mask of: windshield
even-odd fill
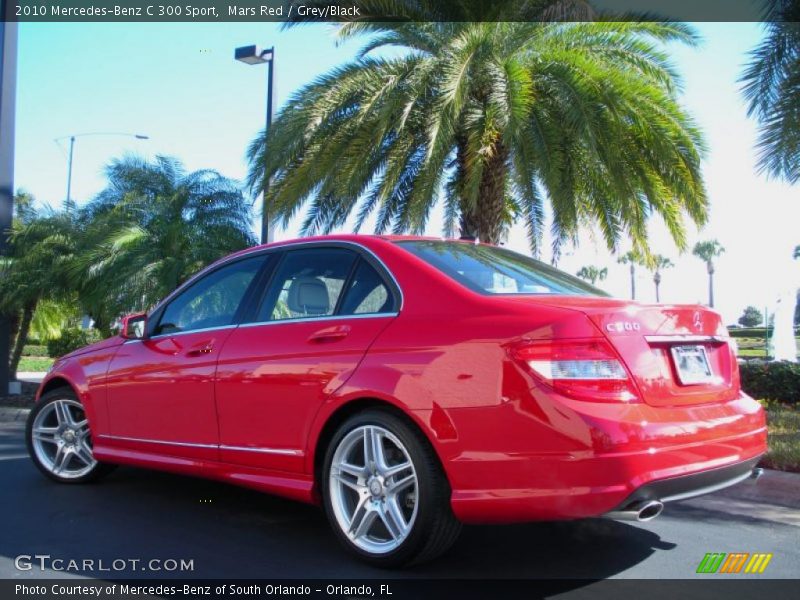
[[[417,241],[397,241],[400,246],[429,263],[450,277],[474,291],[489,294],[536,294],[608,296],[604,292],[575,277],[529,257],[504,249],[492,246],[444,241]]]

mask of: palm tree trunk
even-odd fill
[[[635,266],[633,262],[631,262],[630,266],[631,288],[631,297],[634,301],[636,297],[635,274]]]
[[[20,313],[16,311],[11,314],[6,316],[9,321],[9,343],[12,350],[16,343],[17,335],[19,330],[20,318]]]
[[[714,306],[714,295],[713,278],[714,273],[712,269],[709,273],[709,305],[712,309]]]
[[[660,277],[657,272],[655,278],[654,276],[655,290],[656,302],[659,303],[660,301]]]
[[[506,202],[505,187],[508,168],[508,152],[502,142],[497,142],[491,157],[487,160],[479,186],[478,197],[474,206],[461,206],[461,237],[472,237],[487,243],[496,244],[500,242],[504,229],[505,202]]]
[[[19,324],[19,329],[14,346],[9,366],[11,378],[16,380],[16,374],[22,355],[23,349],[27,341],[31,323],[34,315],[37,303],[28,304],[23,308],[22,317]]]

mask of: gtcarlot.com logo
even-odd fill
[[[79,559],[54,557],[50,555],[38,554],[34,555],[20,555],[15,557],[14,564],[18,571],[47,570],[69,572],[90,572],[148,571],[157,572],[194,571],[194,559],[155,558],[150,559],[132,558],[118,558],[110,560],[85,558]]]
[[[764,572],[773,557],[773,553],[706,553],[697,568],[696,572],[707,574],[759,574]]]

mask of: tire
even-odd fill
[[[333,436],[325,454],[320,485],[325,513],[339,541],[350,551],[372,565],[387,568],[428,561],[445,552],[456,540],[462,526],[450,509],[450,487],[436,456],[428,441],[419,430],[403,418],[385,410],[371,409],[355,415],[342,424]]]
[[[48,392],[42,396],[29,415],[26,424],[26,442],[29,455],[38,469],[46,476],[56,482],[72,484],[85,483],[95,481],[111,472],[115,466],[101,463],[95,460],[92,454],[92,445],[89,424],[81,402],[71,388],[63,387]]]

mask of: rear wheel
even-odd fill
[[[91,434],[88,419],[82,405],[72,390],[67,388],[60,388],[45,394],[31,411],[26,424],[26,440],[29,453],[34,463],[40,471],[53,480],[64,483],[81,483],[95,480],[111,471],[113,466],[100,463],[94,458]]]
[[[449,503],[450,492],[448,484],[436,457],[421,433],[403,419],[387,411],[371,410],[356,415],[343,424],[333,437],[326,454],[322,491],[326,514],[338,538],[350,550],[372,564],[388,567],[429,560],[448,550],[459,534],[460,524],[453,515]]]

